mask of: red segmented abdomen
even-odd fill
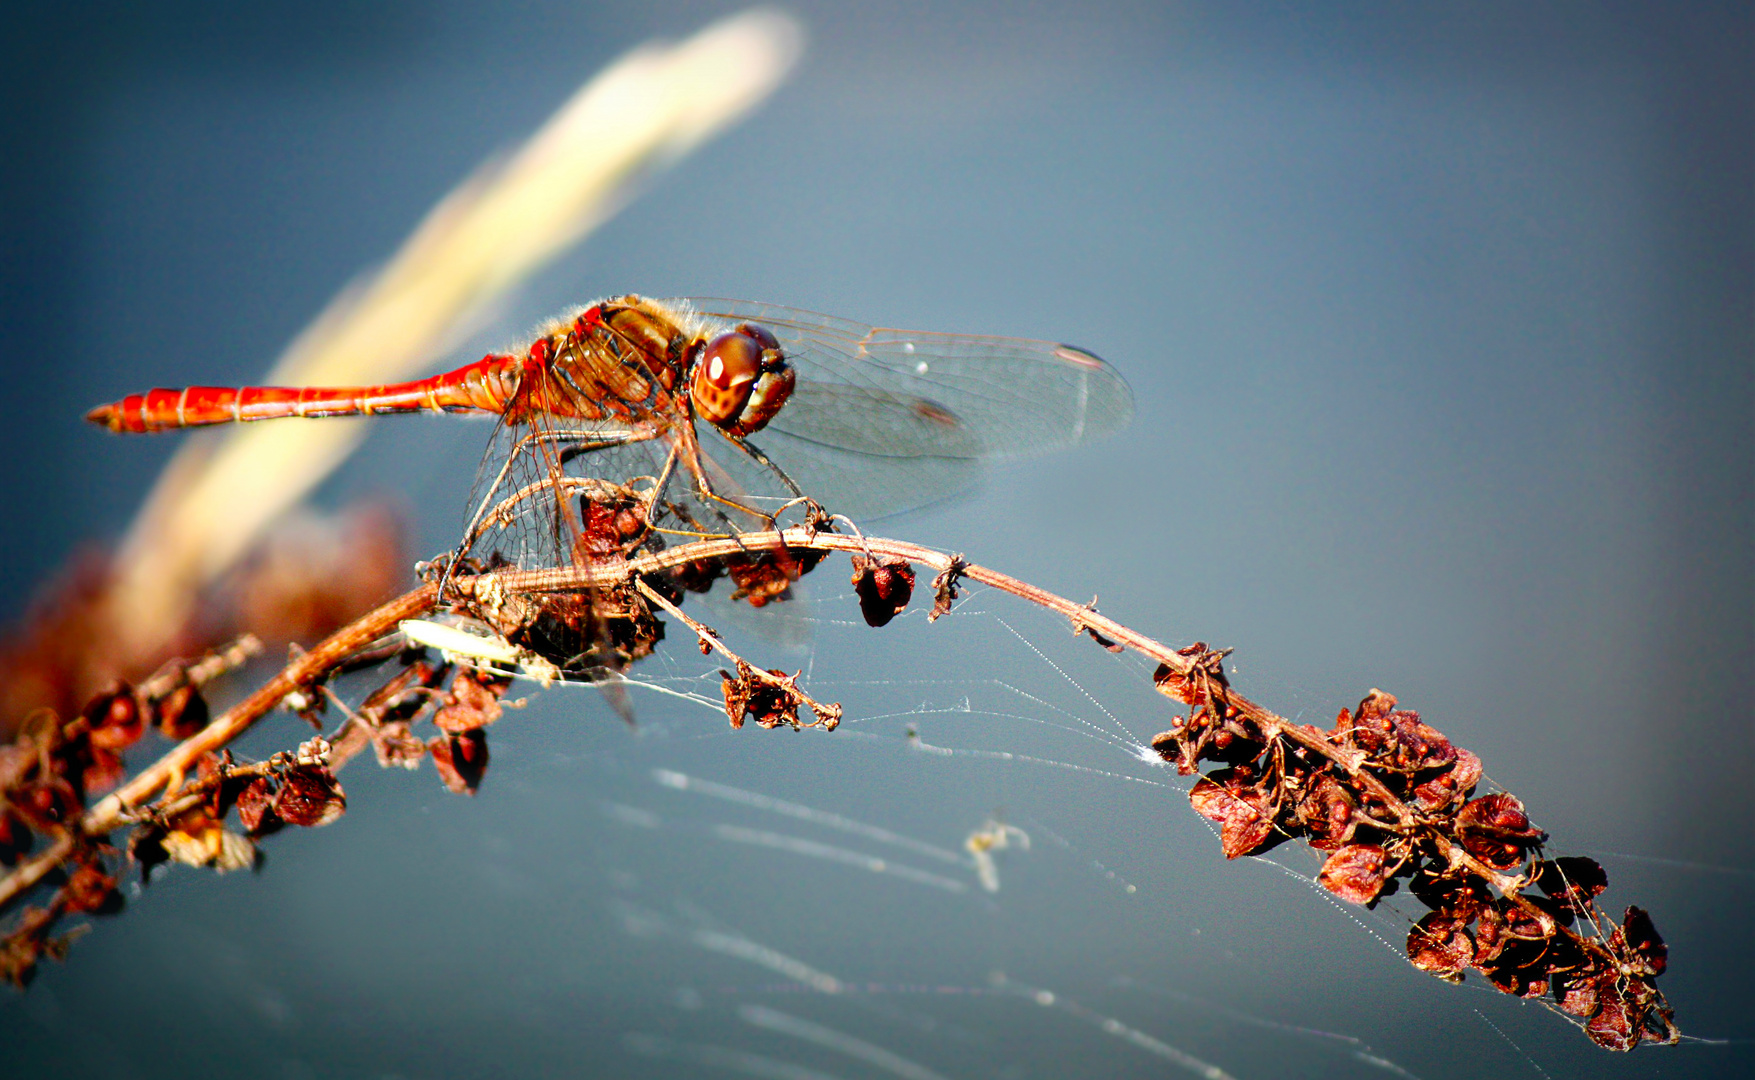
[[[146,433],[189,427],[292,417],[319,417],[428,411],[502,413],[523,377],[525,362],[513,356],[495,355],[443,374],[408,382],[366,387],[189,387],[181,389],[156,389],[90,410],[86,418],[115,432]]]

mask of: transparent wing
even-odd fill
[[[834,510],[855,515],[895,512],[944,498],[975,483],[986,461],[1052,452],[1119,431],[1132,419],[1132,394],[1119,374],[1103,360],[1077,347],[1025,339],[921,332],[876,327],[796,309],[733,300],[695,299],[668,302],[694,309],[714,332],[748,320],[772,331],[799,372],[800,383],[791,400],[767,428],[752,439],[805,490]]]

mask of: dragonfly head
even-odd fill
[[[746,323],[711,339],[697,360],[691,382],[691,395],[697,414],[736,439],[761,430],[783,407],[796,385],[796,372],[786,361],[776,338],[762,326]]]

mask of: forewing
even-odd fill
[[[674,301],[694,308],[715,332],[744,321],[762,324],[777,337],[801,380],[790,402],[754,440],[810,494],[845,512],[870,514],[896,511],[943,498],[974,483],[984,461],[1052,452],[1119,431],[1132,417],[1132,394],[1118,373],[1101,359],[1077,347],[1026,339],[919,332],[882,328],[780,306],[716,299]]]

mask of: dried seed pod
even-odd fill
[[[1222,699],[1229,684],[1223,668],[1223,661],[1232,649],[1212,650],[1203,642],[1197,642],[1176,651],[1178,656],[1188,658],[1191,662],[1186,672],[1178,671],[1167,664],[1160,664],[1153,674],[1154,684],[1159,692],[1192,707],[1198,707],[1215,703],[1215,698]]]
[[[663,594],[667,592],[662,583],[666,580],[677,589],[697,593],[707,593],[716,581],[726,575],[726,566],[721,560],[695,560],[674,567],[668,573],[647,578],[647,583]],[[666,598],[676,603],[680,597],[667,594]]]
[[[726,713],[733,730],[742,728],[748,708],[752,680],[749,674],[741,669],[735,676],[721,668],[723,695]]]
[[[114,914],[123,908],[123,897],[116,887],[116,879],[94,862],[83,862],[76,867],[60,890],[59,899],[65,913],[103,915]]]
[[[732,594],[732,600],[747,600],[752,607],[760,608],[771,602],[783,601],[790,598],[790,586],[796,575],[788,572],[788,567],[764,556],[727,561],[727,570],[737,587]]]
[[[1409,774],[1450,766],[1456,759],[1456,750],[1443,735],[1420,721],[1417,712],[1395,710],[1379,718],[1366,719],[1366,724],[1374,728],[1381,739],[1381,747],[1372,764],[1397,772]]]
[[[275,793],[272,804],[275,816],[290,825],[313,827],[329,824],[345,813],[345,795],[336,779],[327,767],[319,764],[301,764],[288,769],[282,774],[279,788]]]
[[[1386,853],[1383,847],[1371,844],[1348,844],[1337,849],[1328,858],[1318,874],[1317,880],[1320,885],[1342,899],[1358,904],[1368,904],[1375,900],[1383,889],[1386,875]]]
[[[1635,906],[1629,906],[1625,911],[1623,928],[1618,932],[1626,950],[1634,957],[1650,976],[1662,975],[1667,967],[1667,946],[1663,941],[1648,913]]]
[[[581,532],[573,547],[573,558],[580,563],[589,563],[622,556],[631,544],[643,537],[647,530],[641,500],[627,488],[618,485],[613,493],[581,496]]]
[[[118,682],[108,690],[92,698],[81,714],[90,728],[89,739],[93,747],[110,752],[119,752],[134,744],[144,733],[144,719],[132,689],[126,682]]]
[[[851,580],[859,600],[862,615],[869,626],[876,628],[886,625],[908,605],[915,581],[914,570],[907,560],[892,556],[875,558],[856,552],[852,557],[853,574]]]
[[[76,818],[83,810],[82,802],[72,785],[57,775],[38,779],[15,789],[8,797],[16,813],[36,831],[47,833]]]
[[[1267,808],[1266,793],[1250,782],[1252,776],[1245,766],[1218,771],[1198,781],[1190,792],[1190,802],[1197,813],[1220,824],[1222,846],[1227,860],[1257,853],[1286,838],[1274,829],[1272,817]]]
[[[1569,1014],[1588,1018],[1596,1015],[1605,997],[1612,994],[1616,976],[1612,973],[1605,973],[1599,964],[1591,963],[1576,971],[1553,978],[1553,991],[1558,1007]]]
[[[417,768],[428,752],[427,744],[411,732],[409,721],[397,720],[380,725],[369,732],[369,737],[379,767],[400,767],[411,770]]]
[[[1483,766],[1479,757],[1466,749],[1456,748],[1454,762],[1434,773],[1414,787],[1412,794],[1416,805],[1425,812],[1435,813],[1460,803],[1473,793],[1483,774]]]
[[[1434,910],[1425,916],[1409,931],[1406,948],[1409,958],[1415,967],[1450,982],[1462,982],[1462,972],[1475,962],[1475,943],[1467,930],[1468,920]]]
[[[458,672],[445,699],[446,704],[434,715],[433,722],[443,732],[458,734],[491,724],[502,715],[501,698],[510,686],[510,679],[472,670],[463,670]]]
[[[760,679],[754,668],[740,658],[736,675],[721,669],[722,685],[727,715],[734,729],[741,727],[745,718],[754,719],[759,726],[772,728],[784,725],[797,729],[802,726],[799,716],[800,707],[811,705],[808,699],[794,684],[797,674],[789,676],[781,669],[769,669],[766,674],[777,677],[773,680]],[[839,705],[818,707],[821,712],[819,718],[825,728],[832,731],[838,724],[840,715]]]
[[[488,749],[484,730],[478,728],[455,734],[445,734],[432,739],[428,745],[441,779],[452,793],[473,795],[478,790],[488,764]]]
[[[1624,1052],[1633,1049],[1640,1040],[1641,1024],[1638,1010],[1626,997],[1616,991],[1612,984],[1603,984],[1601,989],[1608,991],[1600,995],[1596,1012],[1586,1023],[1585,1032],[1593,1041],[1610,1050]]]
[[[1532,825],[1519,800],[1506,793],[1494,793],[1470,800],[1457,815],[1457,830],[1463,846],[1469,853],[1495,869],[1504,870],[1515,868],[1522,863],[1529,848],[1545,841],[1546,834]]]
[[[799,710],[802,703],[795,692],[788,692],[788,688],[763,681],[756,681],[751,688],[747,707],[749,714],[760,727],[771,728],[786,725],[796,728],[800,727]],[[768,674],[785,678],[785,672],[779,669],[769,669]]]
[[[1356,802],[1348,788],[1328,772],[1323,772],[1309,785],[1297,808],[1298,819],[1307,833],[1306,840],[1314,849],[1333,851],[1350,841],[1357,829]]]
[[[158,703],[156,710],[160,731],[167,738],[179,741],[193,736],[207,726],[210,716],[208,706],[198,688],[190,684],[186,684],[173,691]]]
[[[1361,701],[1355,711],[1355,720],[1363,722],[1380,719],[1388,716],[1396,708],[1397,700],[1392,694],[1373,688]]]
[[[235,801],[240,823],[249,836],[258,836],[272,830],[280,823],[273,810],[275,786],[267,777],[258,777],[245,787]]]

